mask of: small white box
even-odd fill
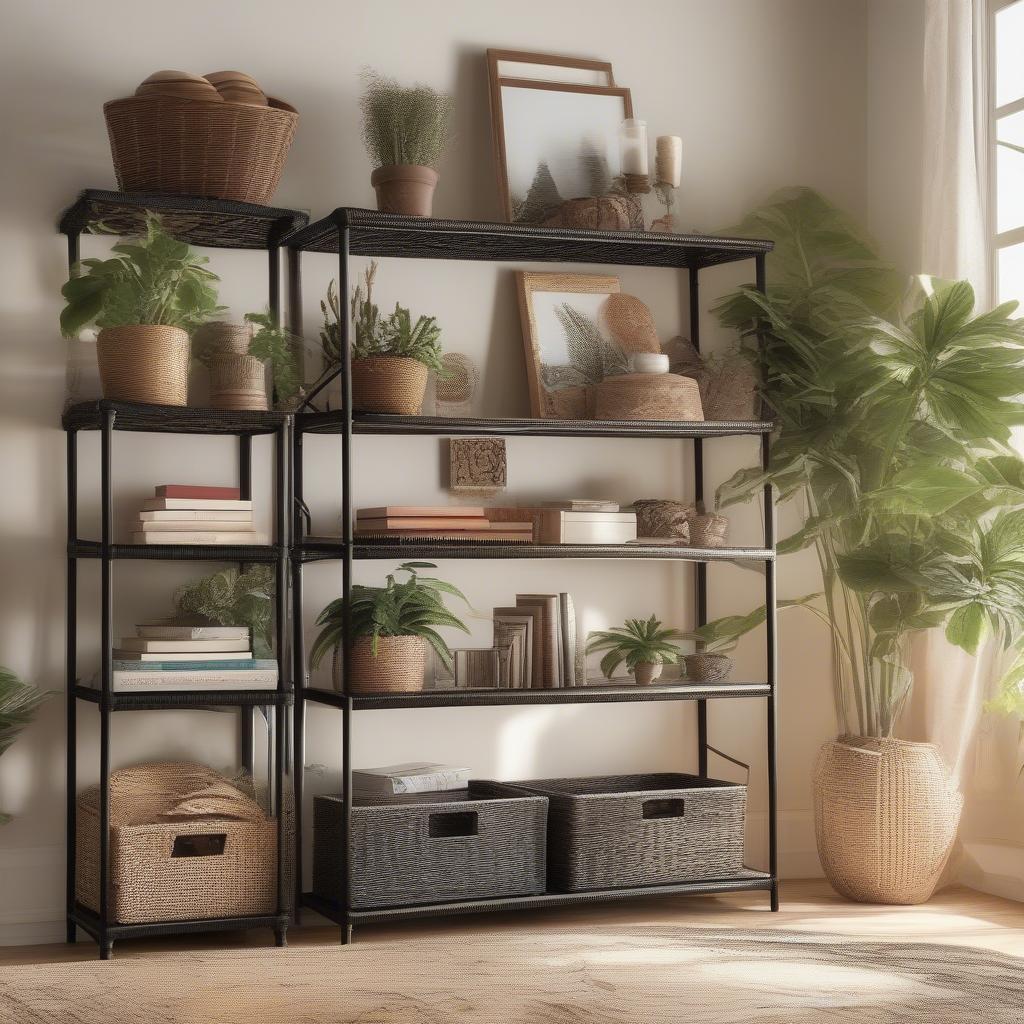
[[[636,514],[632,512],[589,512],[558,510],[544,510],[539,516],[537,542],[547,544],[622,544],[637,540],[637,529]]]

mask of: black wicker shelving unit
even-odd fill
[[[161,935],[255,928],[271,928],[278,946],[285,944],[290,900],[285,873],[285,794],[287,714],[292,702],[286,628],[288,536],[289,530],[287,464],[291,416],[273,412],[229,412],[100,401],[71,406],[62,417],[67,439],[67,704],[67,940],[73,943],[79,927],[97,940],[101,958],[110,958],[115,940]],[[278,821],[277,906],[273,913],[255,916],[133,924],[112,922],[109,911],[110,847],[109,781],[112,713],[120,710],[238,709],[240,721],[241,759],[251,770],[254,759],[255,713],[261,707],[273,727],[271,800]],[[276,643],[280,669],[277,690],[155,693],[114,693],[111,686],[114,613],[113,564],[121,559],[202,560],[235,563],[259,561],[275,565],[278,600]],[[275,490],[277,538],[266,547],[169,545],[157,548],[113,542],[113,438],[120,431],[235,436],[238,440],[238,479],[243,497],[251,497],[252,436],[271,434],[275,439]],[[140,228],[146,211],[159,212],[168,231],[191,244],[219,248],[263,250],[267,253],[269,306],[275,316],[280,310],[280,250],[282,237],[307,223],[304,212],[172,195],[87,190],[62,215],[58,229],[67,236],[69,265],[78,261],[80,234],[94,232],[129,234]],[[95,704],[99,713],[100,837],[99,908],[94,912],[75,900],[78,703]],[[98,688],[79,684],[77,672],[78,564],[83,558],[100,561],[101,656]],[[86,540],[78,537],[78,436],[81,431],[100,432],[100,539]]]
[[[677,438],[692,441],[695,497],[703,498],[705,440],[746,435],[758,437],[762,466],[768,459],[770,423],[581,422],[526,419],[449,419],[352,414],[351,409],[349,324],[341,324],[341,411],[298,413],[293,430],[292,613],[295,696],[296,834],[301,837],[306,702],[314,702],[341,710],[342,770],[346,875],[350,874],[351,743],[355,711],[371,709],[688,700],[697,701],[697,772],[708,776],[708,700],[761,698],[766,706],[768,800],[768,872],[752,871],[685,884],[579,893],[550,893],[531,897],[405,906],[376,910],[352,910],[348,899],[335,905],[302,891],[301,841],[297,843],[297,901],[339,924],[343,943],[351,940],[355,924],[423,917],[582,904],[644,896],[698,894],[751,890],[768,890],[772,910],[778,910],[776,720],[777,715],[775,533],[772,489],[765,490],[763,547],[698,550],[665,546],[409,544],[353,541],[351,459],[352,437],[358,434],[540,436],[564,437]],[[765,681],[692,685],[602,686],[530,691],[468,690],[391,695],[340,693],[307,686],[303,630],[303,568],[308,562],[331,559],[342,563],[342,595],[350,594],[353,562],[359,558],[472,558],[671,559],[695,563],[696,617],[700,625],[707,620],[708,563],[744,559],[764,563],[767,608],[766,671]],[[769,241],[627,232],[593,232],[394,216],[366,210],[342,208],[286,238],[289,287],[295,308],[300,293],[302,252],[336,254],[339,295],[350,293],[350,255],[453,260],[565,262],[674,268],[684,272],[691,339],[699,346],[699,282],[701,269],[742,260],[754,260],[757,288],[765,287],[765,257],[772,247]],[[341,441],[342,532],[337,541],[307,539],[303,497],[303,439],[306,434],[337,434]],[[313,403],[330,381],[324,378],[308,399]],[[344,679],[351,679],[349,650],[344,655]],[[350,877],[346,877],[344,891],[350,893]]]

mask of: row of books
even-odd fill
[[[173,544],[201,545],[214,544],[239,545],[264,545],[268,543],[268,536],[254,529],[252,500],[240,498],[240,488],[176,484],[156,486],[154,497],[145,501],[139,513],[136,529],[132,534],[132,543],[148,545]]]
[[[586,671],[584,654],[578,643],[575,609],[571,595],[563,591],[558,594],[518,594],[514,606],[493,608],[494,647],[508,647],[508,668],[503,678],[510,689],[548,689],[586,685]]]
[[[529,521],[492,522],[485,514],[483,507],[419,506],[386,506],[357,509],[354,530],[355,537],[369,540],[393,538],[401,539],[509,542],[529,543],[533,541],[533,524]]]

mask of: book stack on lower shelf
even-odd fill
[[[352,770],[353,797],[357,799],[376,800],[422,793],[448,792],[466,789],[470,775],[470,769],[434,763],[415,762],[370,769]]]
[[[267,535],[256,531],[254,527],[251,500],[241,498],[239,488],[173,484],[157,486],[154,497],[143,504],[136,530],[132,535],[132,543],[146,545],[263,545],[268,543]]]
[[[273,690],[279,681],[277,661],[253,658],[249,627],[196,624],[181,619],[137,625],[135,637],[122,638],[113,652],[111,687],[114,692],[164,692],[212,690]]]
[[[493,522],[488,519],[482,507],[412,506],[386,506],[357,510],[354,533],[357,539],[374,540],[396,539],[409,540],[531,543],[535,537],[531,521]]]

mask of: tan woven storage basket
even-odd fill
[[[594,386],[592,394],[593,418],[600,420],[626,420],[700,421],[704,418],[698,385],[694,379],[674,374],[626,374],[608,377]]]
[[[423,638],[415,636],[379,637],[377,656],[373,655],[370,637],[360,637],[354,642],[351,658],[352,692],[415,692],[423,689],[427,650],[427,643]],[[333,664],[335,688],[343,689],[341,647],[335,650]]]
[[[688,518],[689,538],[691,546],[699,548],[712,548],[724,546],[729,524],[728,518],[723,515],[696,513]]]
[[[411,358],[395,356],[376,356],[364,358],[353,359],[351,365],[351,381],[353,410],[360,411],[404,415],[416,415],[421,411],[426,389],[428,370],[424,364]]]
[[[276,821],[267,817],[250,797],[209,768],[195,763],[170,762],[141,765],[114,771],[110,777],[110,845],[109,910],[113,921],[124,924],[267,914],[276,912]],[[99,789],[94,787],[78,795],[76,851],[77,862],[76,897],[80,904],[99,912]],[[177,808],[173,821],[163,818]]]
[[[962,811],[962,797],[956,788],[938,750],[933,744],[860,737],[843,737],[822,747],[816,762],[814,785],[816,837],[820,859],[828,880],[839,893],[857,901],[890,904],[918,904],[930,899],[952,849]]]
[[[162,325],[131,325],[102,329],[97,337],[97,356],[103,395],[107,399],[172,406],[187,405],[190,346],[188,334],[180,328]]]
[[[269,98],[267,107],[241,103],[200,101],[160,95],[132,97],[106,102],[104,109],[115,172],[121,191],[161,191],[265,205],[269,204],[276,190],[298,120],[297,111],[281,101]]]

